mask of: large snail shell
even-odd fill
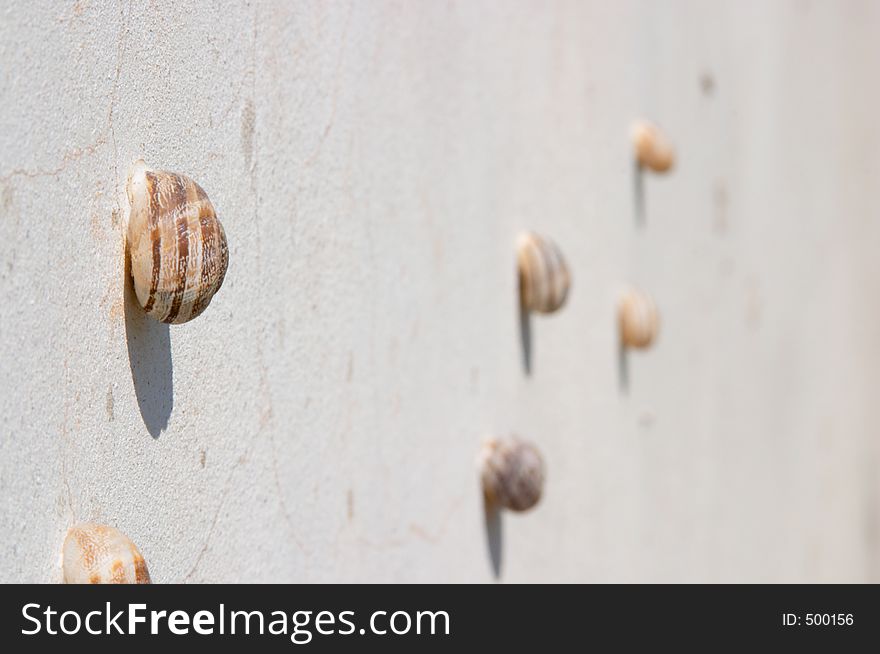
[[[191,178],[171,172],[151,170],[140,160],[134,167],[127,186],[130,211],[128,230],[128,244],[131,260],[131,270],[138,301],[148,314],[165,323],[185,323],[202,313],[222,284],[228,266],[228,251],[225,233],[212,204],[203,189]]]
[[[490,503],[515,511],[524,511],[533,507],[541,498],[545,476],[543,457],[532,444],[514,438],[502,439],[491,438],[484,444],[478,461],[484,493]]]
[[[621,296],[618,313],[622,343],[627,347],[638,348],[647,348],[654,342],[659,331],[659,314],[654,300],[648,295],[635,289],[629,289]]]
[[[148,584],[151,580],[143,557],[135,545],[123,534],[115,528],[101,525],[87,523],[75,526],[68,531],[63,546],[62,561],[64,581],[69,584]]]
[[[561,308],[565,303],[571,283],[571,275],[559,248],[551,241],[531,232],[525,232],[518,237],[517,254],[520,283],[520,293],[522,305],[526,310],[541,313],[551,313]]]
[[[648,121],[640,120],[633,125],[631,135],[636,158],[640,165],[656,172],[667,172],[673,167],[675,160],[674,148],[669,140],[658,126]]]

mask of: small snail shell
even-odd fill
[[[222,284],[228,266],[228,249],[224,230],[205,191],[191,178],[176,173],[150,170],[142,161],[137,161],[128,181],[127,191],[130,207],[128,230],[128,244],[131,260],[131,271],[138,301],[148,314],[165,323],[185,323],[202,313]]]
[[[532,444],[513,438],[503,439],[489,438],[483,446],[478,461],[484,493],[489,503],[515,511],[524,511],[530,509],[541,499],[545,476],[543,457]]]
[[[642,166],[660,173],[669,171],[673,167],[675,160],[675,153],[672,144],[658,126],[648,121],[640,120],[633,125],[631,135],[637,161]]]
[[[635,289],[628,289],[620,299],[618,315],[620,327],[621,341],[625,346],[635,348],[648,348],[656,338],[659,331],[659,314],[654,300],[648,295]]]
[[[115,528],[96,524],[84,523],[71,528],[68,532],[63,545],[62,562],[64,581],[69,584],[148,584],[151,580],[143,557],[135,545],[123,534]]]
[[[540,313],[551,313],[561,308],[565,303],[571,283],[571,277],[566,263],[558,247],[551,241],[531,232],[525,232],[518,237],[517,252],[521,302],[524,309]]]

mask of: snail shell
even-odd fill
[[[625,346],[635,348],[647,348],[654,342],[659,331],[659,315],[657,307],[653,299],[647,294],[635,289],[629,289],[621,296],[618,315],[620,327],[621,341]]]
[[[486,441],[481,451],[478,461],[484,493],[489,503],[515,511],[524,511],[533,507],[541,498],[545,477],[544,463],[540,452],[531,444],[512,437],[507,439],[492,438]]]
[[[526,310],[541,313],[551,313],[561,308],[565,303],[571,283],[571,277],[566,263],[558,247],[550,240],[531,232],[525,232],[518,237],[517,252],[521,304]]]
[[[127,183],[127,193],[130,205],[128,244],[131,260],[131,271],[138,301],[147,313],[162,322],[179,324],[193,319],[204,311],[222,284],[228,266],[228,250],[225,232],[205,191],[191,178],[176,173],[151,170],[140,160],[135,165]]]
[[[69,584],[148,584],[151,580],[143,557],[137,548],[126,536],[116,529],[108,526],[87,523],[75,526],[69,530],[63,544],[62,561],[64,581]]]
[[[648,121],[640,120],[633,125],[631,135],[637,161],[641,166],[660,173],[667,172],[673,167],[675,160],[674,148],[669,140],[658,126]]]

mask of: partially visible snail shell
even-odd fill
[[[673,167],[675,160],[675,154],[674,149],[670,141],[658,126],[648,121],[638,120],[632,127],[631,135],[637,161],[642,166],[659,173],[666,172]]]
[[[162,322],[175,324],[189,321],[202,313],[222,284],[228,266],[228,250],[225,232],[205,191],[191,178],[176,173],[150,170],[142,161],[137,161],[128,181],[127,191],[130,207],[128,230],[128,246],[131,259],[131,272],[138,301],[147,313]]]
[[[621,340],[625,346],[635,348],[647,348],[653,343],[659,333],[659,314],[654,300],[648,295],[636,289],[629,289],[621,296],[618,312]]]
[[[512,437],[505,439],[490,438],[484,445],[481,451],[478,462],[484,494],[489,503],[515,511],[524,511],[534,507],[541,498],[545,477],[544,463],[540,452],[531,444]]]
[[[150,584],[150,577],[143,557],[135,545],[123,534],[115,528],[96,524],[86,523],[71,528],[68,532],[63,545],[62,560],[64,582],[70,584]]]
[[[525,232],[518,237],[517,254],[519,272],[520,294],[522,305],[526,310],[541,313],[551,313],[561,308],[566,300],[571,282],[569,270],[560,250],[555,243],[532,232]]]

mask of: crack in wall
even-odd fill
[[[129,31],[128,26],[128,18],[130,17],[132,0],[129,0],[127,15],[122,12],[123,3],[120,3],[121,26],[117,48],[117,59],[114,83],[111,89],[107,122],[95,140],[84,146],[76,146],[61,153],[61,162],[53,168],[40,167],[30,168],[15,168],[6,173],[0,175],[0,182],[6,182],[18,177],[32,178],[51,177],[56,177],[66,170],[70,164],[78,161],[84,157],[94,155],[100,147],[108,143],[108,138],[112,141],[114,152],[114,171],[116,179],[116,187],[118,195],[119,183],[117,161],[118,155],[113,118],[121,74],[122,62],[126,51]]]
[[[350,3],[343,28],[334,74],[333,90],[331,101],[331,110],[329,118],[322,131],[317,145],[313,151],[306,158],[303,165],[306,167],[311,166],[320,154],[326,141],[330,134],[335,123],[339,96],[340,94],[340,82],[342,74],[342,67],[347,46],[349,28],[354,7],[354,3]]]

